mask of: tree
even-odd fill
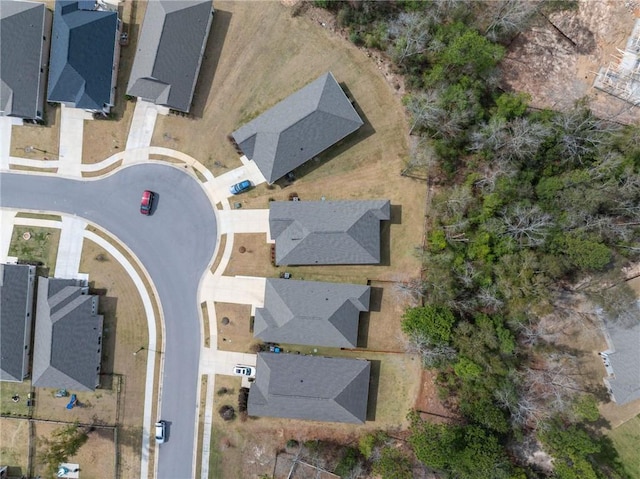
[[[597,479],[601,477],[593,465],[593,455],[600,451],[600,445],[591,438],[585,430],[576,425],[566,425],[555,420],[550,426],[539,434],[539,438],[554,458],[555,476],[561,479]]]
[[[530,0],[526,1],[516,0],[498,0],[500,1],[487,3],[486,7],[490,14],[491,21],[485,31],[485,35],[492,41],[500,41],[522,31],[529,26],[532,20],[544,3],[544,0]]]
[[[451,339],[451,334],[456,318],[451,310],[445,307],[431,305],[427,305],[422,307],[409,308],[403,316],[402,329],[405,334],[419,336],[424,338],[432,344],[437,345],[448,344]]]
[[[506,228],[504,233],[512,238],[522,247],[526,246],[529,247],[542,245],[547,237],[553,219],[551,215],[540,210],[537,205],[531,206],[520,204],[516,204],[513,208],[503,210],[502,215]]]
[[[51,439],[41,438],[40,439],[44,447],[40,454],[40,458],[47,466],[53,476],[59,464],[67,461],[68,458],[74,456],[83,444],[88,440],[87,432],[76,424],[71,424],[53,431]]]
[[[380,458],[373,463],[373,472],[381,476],[382,479],[412,479],[413,477],[411,463],[408,457],[399,450],[391,447],[384,447],[381,452]]]
[[[424,12],[402,12],[394,19],[389,21],[388,28],[388,34],[391,40],[389,51],[390,56],[397,65],[404,66],[409,58],[423,54],[426,50],[431,38],[431,20]]]

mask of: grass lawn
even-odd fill
[[[640,444],[640,415],[639,415],[610,431],[608,435],[612,440],[623,464],[627,472],[631,478],[640,478],[640,456],[638,452],[638,448]]]
[[[48,276],[54,276],[57,252],[60,236],[60,229],[56,229],[26,226],[14,226],[9,252],[9,256],[16,256],[19,260],[23,260],[42,263],[43,267],[49,269]],[[24,234],[29,232],[29,236]]]
[[[31,390],[31,382],[28,380],[20,382],[12,382],[6,381],[0,382],[0,413],[4,415],[21,416],[27,417],[31,414],[27,405],[27,395]],[[19,395],[19,399],[16,403],[11,399],[15,395]]]

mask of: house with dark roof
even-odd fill
[[[364,423],[366,419],[370,373],[370,361],[342,358],[330,358],[289,354],[259,353],[257,357],[256,378],[250,389],[248,400],[248,414],[252,416],[268,416],[331,422]]]
[[[235,142],[247,157],[255,162],[267,182],[271,184],[360,128],[364,123],[332,74],[328,72],[283,100],[264,113],[232,133]]]
[[[24,1],[0,1],[0,115],[15,117],[31,120],[42,120],[43,111],[51,35],[52,14],[44,4]]]
[[[189,112],[210,30],[214,11],[211,0],[151,0],[147,2],[145,15],[127,90],[127,94],[182,112]]]
[[[599,353],[602,359],[608,375],[604,380],[613,401],[621,405],[640,399],[640,304],[636,304],[637,316],[627,321],[620,320],[614,321],[605,320],[605,337],[608,346],[607,350]]]
[[[38,281],[32,383],[36,387],[64,388],[73,390],[84,391],[94,390],[99,384],[99,380],[102,340],[103,316],[98,314],[98,296],[89,295],[86,281],[39,277]]]
[[[35,266],[11,264],[0,264],[0,381],[21,381],[28,376],[29,368],[30,349],[35,271]]]
[[[255,309],[254,336],[266,342],[352,348],[357,346],[359,318],[360,312],[369,311],[370,287],[363,285],[275,279],[266,280],[264,307]]]
[[[270,202],[269,220],[270,236],[275,242],[275,261],[277,265],[298,265],[367,264],[379,264],[381,259],[381,221],[390,220],[390,202],[386,200],[371,200],[367,201],[306,201]]]
[[[121,24],[116,11],[105,10],[96,2],[65,0],[57,0],[55,6],[51,51],[47,100],[71,107],[96,112],[108,113],[114,104],[119,55],[119,41]]]

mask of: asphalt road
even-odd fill
[[[128,246],[140,260],[153,279],[163,309],[166,329],[161,417],[168,422],[168,441],[160,446],[158,478],[189,479],[193,472],[192,458],[195,447],[195,431],[199,353],[201,342],[197,290],[200,279],[213,254],[217,235],[215,217],[209,200],[198,183],[191,177],[175,167],[155,164],[145,164],[126,168],[105,179],[86,181],[69,180],[52,176],[0,173],[0,206],[73,214],[100,225]],[[151,216],[145,217],[139,213],[140,198],[144,189],[155,191],[157,195]]]

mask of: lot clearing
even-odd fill
[[[528,31],[519,35],[509,47],[502,65],[506,85],[511,89],[529,93],[532,98],[531,105],[537,108],[566,109],[571,107],[576,100],[588,96],[592,110],[599,116],[630,124],[640,119],[640,109],[599,90],[593,88],[594,79],[600,68],[614,62],[614,55],[619,55],[616,49],[624,49],[636,19],[640,13],[636,2],[579,0],[577,9],[550,14],[549,21],[540,16],[536,25]]]
[[[9,475],[20,477],[27,474],[29,446],[29,424],[28,420],[16,419],[2,417],[0,420],[0,464],[9,466]]]

